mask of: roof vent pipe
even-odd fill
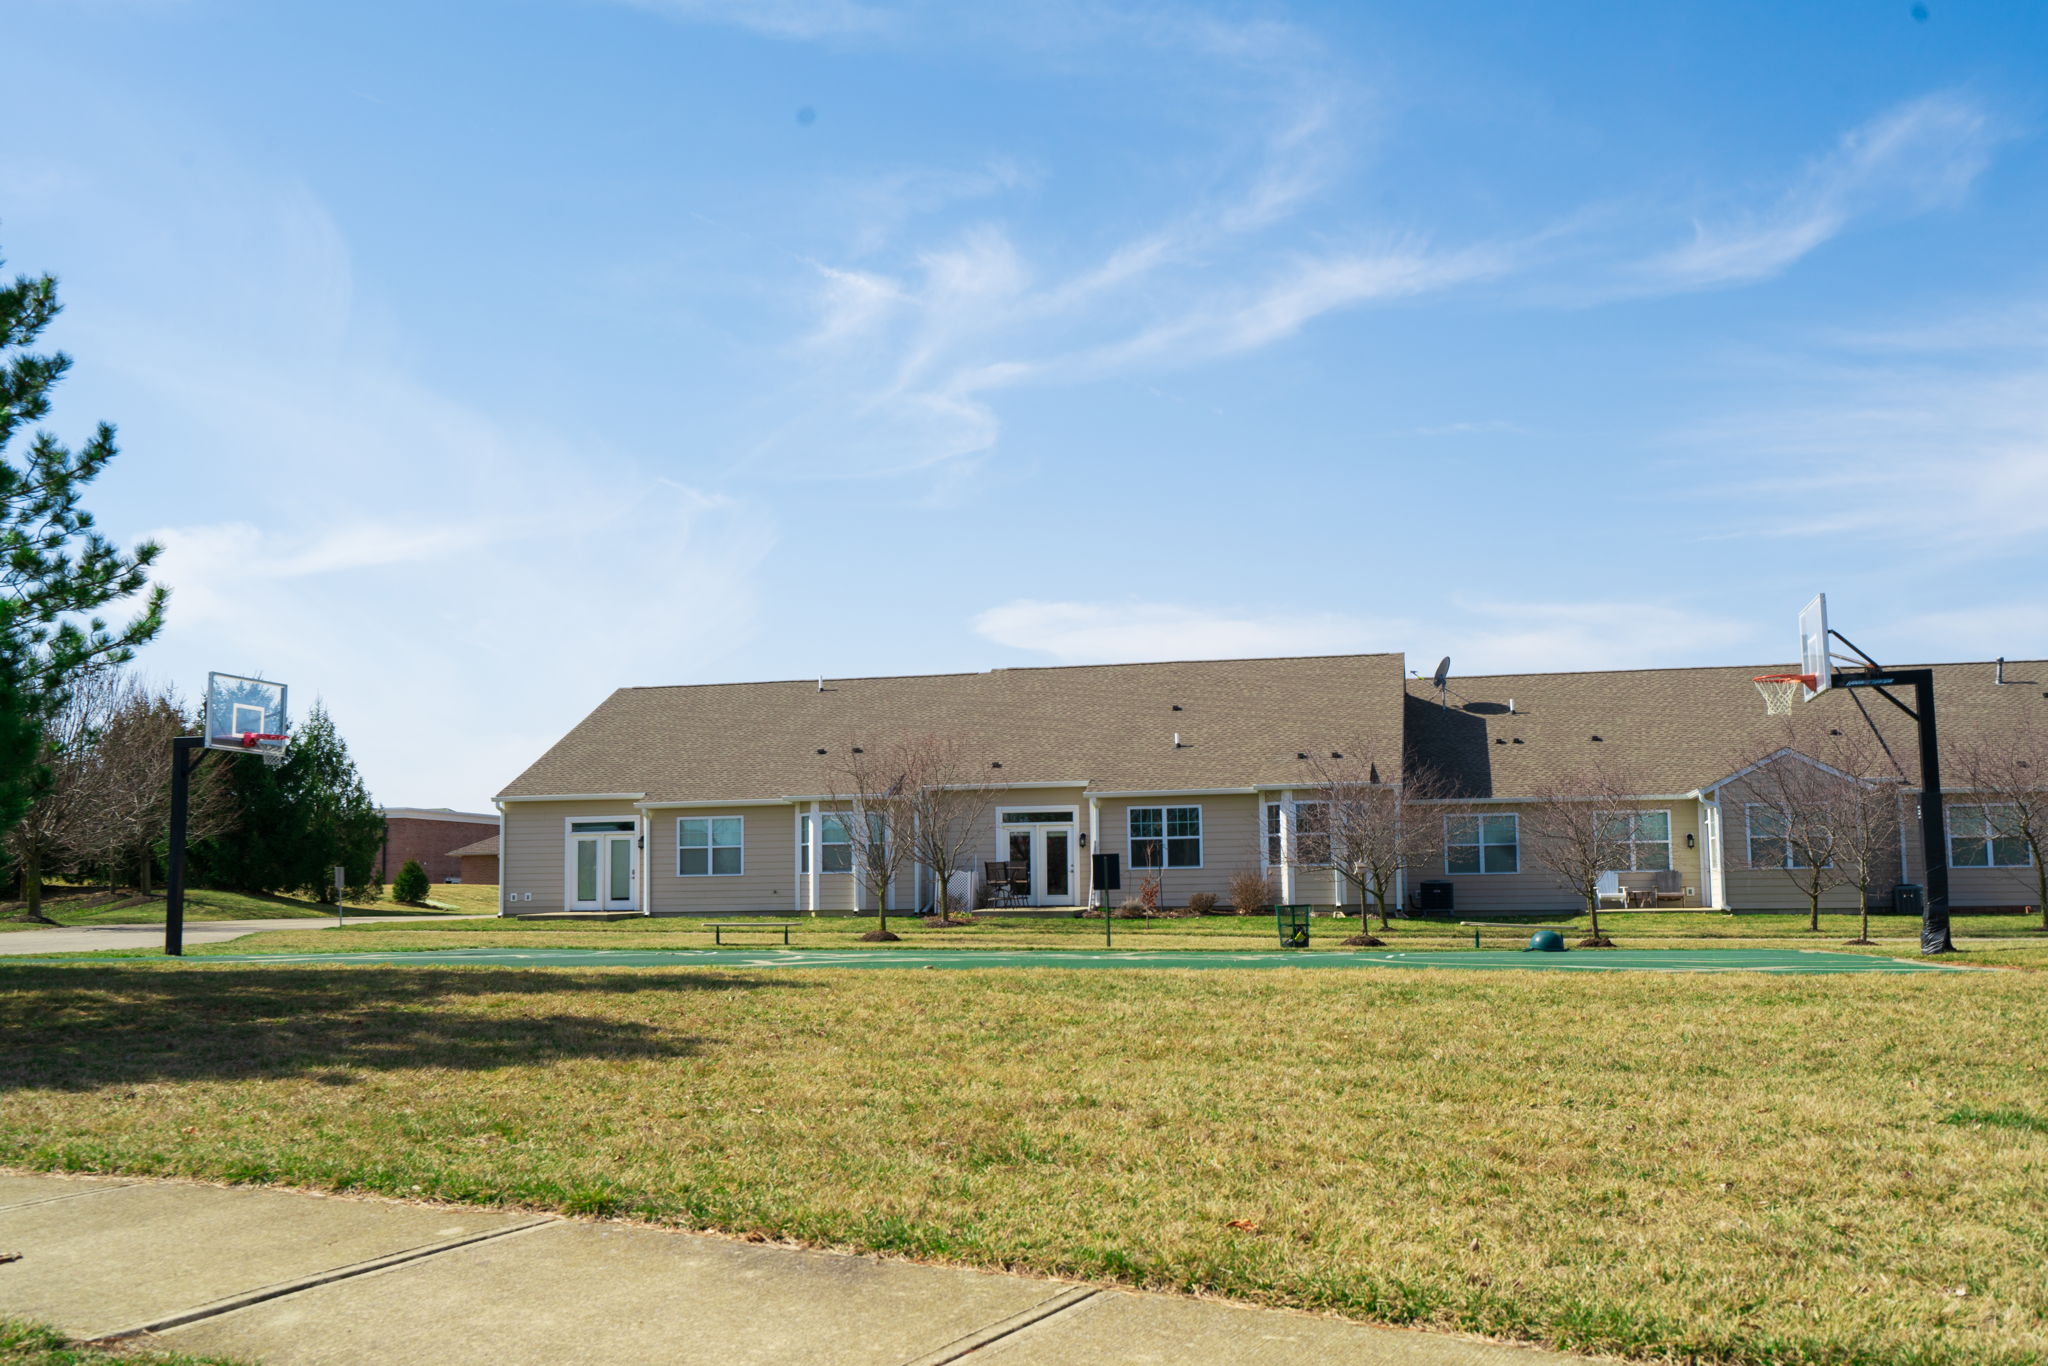
[[[2002,686],[2006,683],[2005,674],[2005,661],[2004,657],[1999,657],[1996,662],[1996,670],[1995,683]]]
[[[1182,747],[1181,734],[1177,732],[1173,734],[1172,740],[1173,748],[1177,749]]]
[[[823,680],[822,674],[818,679],[817,687],[817,691],[821,693],[826,691],[824,678]]]
[[[1516,709],[1514,700],[1511,696],[1508,700],[1507,710],[1509,714],[1516,714]]]

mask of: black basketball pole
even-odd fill
[[[1924,866],[1924,899],[1921,953],[1934,954],[1954,951],[1950,923],[1950,887],[1944,800],[1940,772],[1932,669],[1835,673],[1832,680],[1836,686],[1872,688],[1916,721],[1921,771],[1920,823]],[[1915,703],[1910,707],[1885,690],[1887,686],[1913,686]]]
[[[169,837],[166,858],[166,895],[165,950],[166,956],[183,956],[184,881],[190,773],[203,758],[205,739],[198,736],[180,736],[172,740],[172,769],[170,783]]]

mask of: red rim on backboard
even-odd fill
[[[1753,682],[1765,701],[1768,715],[1789,715],[1794,701],[1802,691],[1813,692],[1817,680],[1814,674],[1767,674],[1754,677]]]

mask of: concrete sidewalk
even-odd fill
[[[536,1366],[627,1361],[658,1364],[847,1363],[851,1366],[933,1366],[966,1360],[1009,1366],[1268,1365],[1314,1362],[1342,1366],[1541,1366],[1588,1360],[1541,1350],[1026,1277],[787,1248],[603,1222],[195,1183],[0,1174],[0,1256],[0,1313],[48,1322],[79,1339],[148,1337],[155,1346],[279,1366],[432,1362],[433,1366]]]
[[[0,956],[80,953],[116,949],[160,948],[164,940],[164,925],[158,924],[105,924],[0,932]],[[264,931],[332,929],[336,923],[331,917],[201,921],[187,921],[182,940],[187,947],[223,942]],[[489,914],[407,915],[348,914],[347,924],[490,918]]]

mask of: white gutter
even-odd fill
[[[764,799],[698,800],[676,801],[639,801],[634,804],[642,810],[681,809],[701,809],[731,807],[774,806],[790,805],[796,799],[784,798]]]
[[[1207,789],[1181,789],[1092,792],[1088,794],[1091,800],[1235,795],[1256,795],[1261,789],[1254,787],[1220,787]]]
[[[1460,806],[1475,804],[1529,804],[1543,802],[1544,798],[1529,795],[1525,796],[1412,799],[1414,805]],[[1563,798],[1569,801],[1595,801],[1604,802],[1617,801],[1640,802],[1702,800],[1703,794],[1698,788],[1690,792],[1669,794],[1631,795],[1616,797],[1589,796]]]
[[[526,796],[505,796],[494,799],[497,804],[512,802],[575,801],[609,800],[614,801],[637,801],[645,798],[647,794],[643,792],[625,793],[587,793],[549,794]]]

